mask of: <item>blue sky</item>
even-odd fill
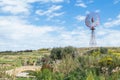
[[[49,48],[62,46],[66,46],[85,47],[89,47],[90,34],[91,32],[89,28],[85,26],[85,16],[91,12],[96,12],[99,14],[100,18],[100,25],[96,27],[96,36],[97,46],[115,46],[120,47],[120,0],[0,0],[0,51],[11,50],[19,50],[30,49]]]

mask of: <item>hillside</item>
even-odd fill
[[[63,48],[59,47],[61,48],[45,49],[32,50],[14,51],[8,51],[0,52],[0,67],[1,65],[0,71],[0,78],[5,77],[7,77],[4,75],[4,71],[8,70],[9,71],[13,70],[13,71],[18,68],[18,69],[24,67],[31,67],[29,68],[38,67],[43,67],[40,69],[48,68],[49,69],[49,68],[54,70],[54,72],[60,72],[65,74],[66,76],[71,75],[73,76],[75,74],[73,74],[75,71],[76,75],[77,76],[73,78],[77,78],[78,77],[77,75],[79,74],[84,74],[84,76],[81,76],[82,80],[89,80],[87,74],[89,74],[91,75],[91,73],[89,73],[89,69],[91,72],[91,67],[95,72],[97,67],[99,70],[103,70],[101,69],[104,68],[110,69],[110,72],[106,73],[106,70],[105,73],[101,72],[96,73],[92,73],[92,75],[95,79],[95,75],[98,78],[102,77],[107,78],[104,76],[103,75],[104,74],[110,76],[110,75],[115,77],[113,73],[114,69],[116,73],[116,68],[119,68],[120,66],[119,62],[120,58],[120,47],[107,47],[87,48],[83,48],[65,47]],[[52,69],[50,66],[48,67],[48,65],[52,65]],[[109,77],[108,77],[109,78],[104,80],[108,80],[111,78]],[[40,71],[39,75],[44,73],[42,73]],[[39,76],[33,75],[37,78]],[[51,74],[55,74],[52,72],[49,76],[51,75],[52,76]],[[76,73],[76,69],[78,69],[77,73]],[[81,69],[83,69],[82,73],[81,73]],[[68,77],[68,79],[71,78],[72,78],[73,77]],[[15,78],[19,80],[21,78]],[[26,77],[25,79],[23,78],[22,80],[26,80]],[[74,52],[76,54],[73,56]],[[98,74],[98,73],[102,75],[96,75]],[[88,70],[86,73],[85,70]],[[47,76],[48,78],[48,75],[44,74]],[[51,80],[55,80],[57,79],[53,79]],[[78,79],[73,79],[75,80],[77,80]],[[58,76],[57,73],[56,76]],[[72,54],[72,58],[71,56]],[[26,68],[25,70],[27,70]],[[34,74],[36,74],[35,72]],[[43,78],[42,76],[41,78]],[[118,78],[117,76],[116,78]],[[29,79],[31,80],[31,78]],[[38,80],[40,80],[39,78]],[[47,64],[47,67],[46,66]]]

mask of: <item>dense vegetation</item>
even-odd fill
[[[53,48],[51,51],[51,55],[50,55],[53,60],[65,58],[64,57],[69,54],[70,55],[73,57],[74,57],[78,54],[77,49],[71,46],[67,46],[69,47],[60,48],[62,47],[57,48]]]
[[[26,60],[29,61],[26,65],[30,65],[30,66],[34,65],[31,63],[36,62],[37,67],[38,66],[42,66],[41,70],[40,70],[29,72],[29,75],[35,76],[32,78],[27,78],[27,80],[65,80],[119,80],[120,78],[120,62],[119,64],[120,58],[120,48],[106,48],[102,47],[98,48],[80,48],[80,49],[69,46],[67,47],[62,48],[60,47],[51,49],[53,50],[47,49],[42,49],[38,51],[23,52],[19,52],[19,54],[15,55],[15,54],[10,57],[10,55],[6,54],[4,55],[7,55],[7,58],[3,58],[5,57],[2,52],[1,56],[0,63],[13,63],[12,61],[10,62],[6,59],[12,58],[10,59],[17,60],[14,64],[14,67],[21,66],[23,65],[22,64],[22,60]],[[9,77],[9,80],[10,79],[14,79],[12,78],[10,78],[10,76],[6,75],[2,75],[6,73],[4,73],[4,69],[2,68],[1,67],[0,77]],[[26,78],[15,78],[17,80],[26,80]],[[42,54],[47,53],[47,55],[44,55]],[[17,64],[21,64],[21,65],[19,65]],[[49,56],[48,54],[49,52]],[[14,57],[12,56],[16,56]],[[16,57],[17,56],[17,59]],[[7,61],[9,62],[6,62]],[[26,61],[23,61],[24,62]]]

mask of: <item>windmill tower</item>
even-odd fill
[[[97,25],[98,27],[99,23],[99,17],[97,13],[93,12],[94,13],[89,13],[86,17],[85,22],[86,26],[90,28],[91,32],[91,38],[89,44],[91,47],[95,47],[97,45],[95,35],[95,29]]]

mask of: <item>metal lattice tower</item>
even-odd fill
[[[95,30],[91,30],[91,38],[89,44],[91,47],[95,47],[97,45],[95,35]]]

